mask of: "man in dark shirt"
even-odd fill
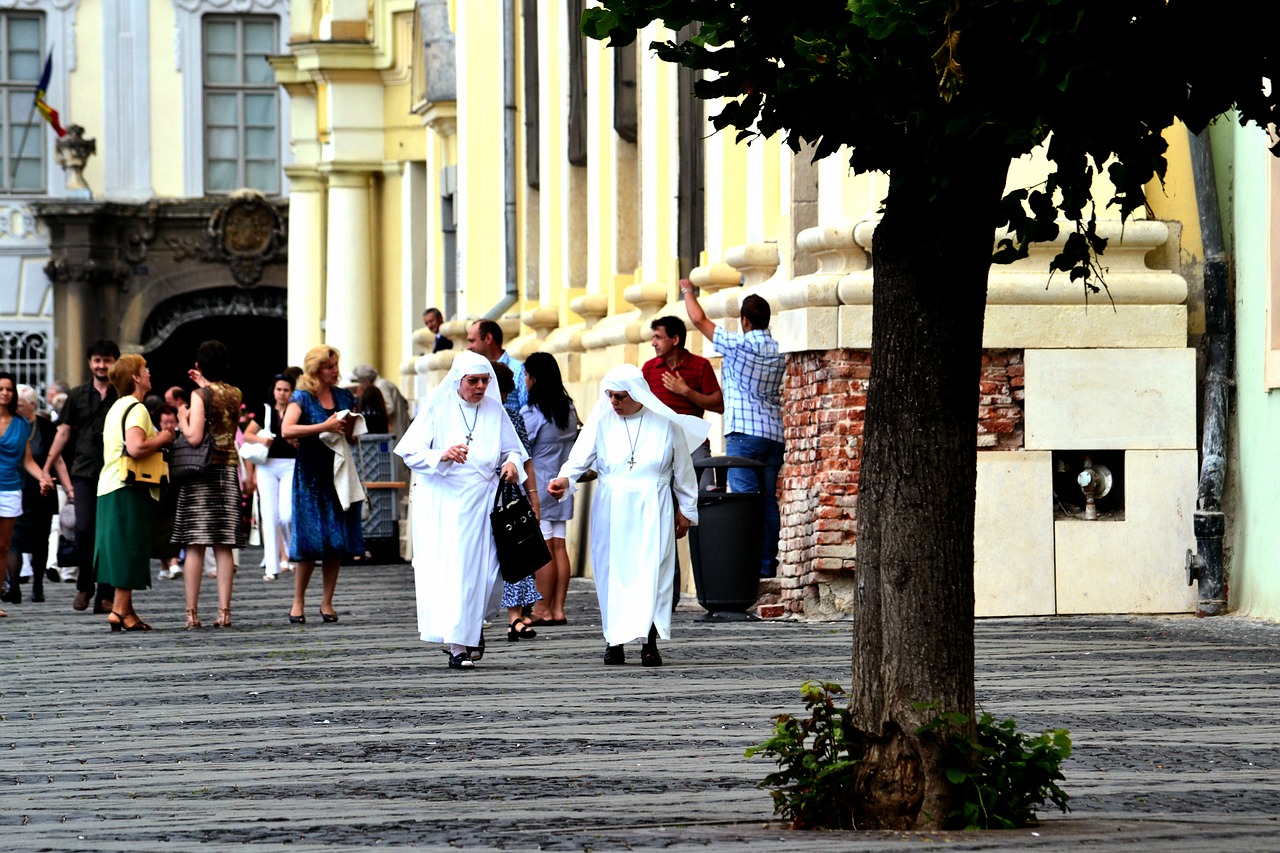
[[[423,324],[435,336],[434,340],[433,353],[453,348],[453,341],[441,334],[439,330],[443,322],[443,315],[437,308],[429,307],[423,313]]]
[[[76,547],[78,562],[77,593],[73,606],[77,610],[85,610],[93,599],[95,613],[109,613],[115,589],[105,584],[97,584],[93,561],[96,514],[97,481],[103,465],[103,433],[105,416],[118,396],[107,376],[119,356],[119,347],[110,340],[96,340],[88,346],[87,356],[92,380],[71,391],[61,412],[55,437],[44,467],[48,474],[69,445],[74,455],[70,468],[76,519]]]

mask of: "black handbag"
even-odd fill
[[[175,485],[181,485],[193,481],[207,468],[210,462],[213,445],[213,439],[210,429],[211,422],[210,418],[211,392],[206,388],[200,390],[204,393],[205,403],[205,424],[204,435],[199,445],[192,446],[187,440],[183,432],[179,430],[169,454],[169,480]]]
[[[516,583],[534,574],[537,570],[551,561],[551,556],[540,530],[539,524],[526,495],[520,487],[500,480],[495,496],[493,509],[490,515],[492,530],[497,549],[500,570],[503,580],[508,583]]]

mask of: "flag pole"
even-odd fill
[[[38,95],[41,81],[37,80],[33,93],[33,101],[16,156],[11,156],[10,161],[9,189],[11,190],[15,178],[19,160],[24,152],[31,128],[33,119],[37,109]],[[50,50],[46,54],[46,63],[53,50],[56,44],[50,44]],[[43,68],[44,63],[40,63]]]
[[[24,131],[16,156],[12,156],[10,164],[9,186],[8,189],[13,189],[12,185],[16,176],[16,170],[20,159],[24,151],[32,125],[32,121],[36,112],[36,105],[33,98],[33,102]]]

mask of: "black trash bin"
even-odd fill
[[[727,472],[730,468],[764,469],[765,465],[759,461],[737,456],[719,456],[696,461],[694,465],[700,475],[705,468],[715,471],[715,486],[700,489],[698,500],[699,525],[690,529],[690,549],[692,568],[699,604],[708,611],[707,620],[745,620],[755,618],[748,611],[757,601],[760,576],[761,531],[764,524],[763,493],[729,493],[726,488]]]

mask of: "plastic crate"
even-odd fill
[[[364,537],[369,540],[394,539],[399,536],[399,508],[401,489],[367,489],[363,513],[362,528]],[[392,451],[397,437],[387,434],[367,434],[360,437],[357,452],[357,468],[362,481],[366,483],[394,482],[394,459]]]
[[[393,472],[393,449],[397,441],[395,435],[385,434],[367,434],[359,438],[357,460],[359,474],[363,482],[389,482],[395,479]]]

